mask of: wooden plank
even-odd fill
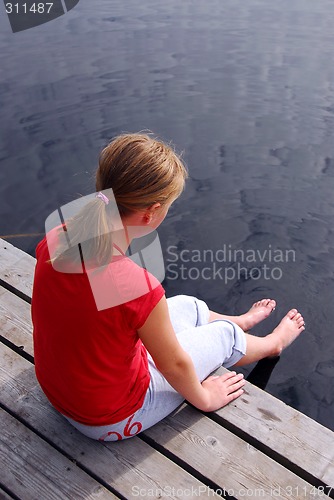
[[[205,485],[137,437],[118,443],[101,443],[85,437],[75,429],[57,412],[51,406],[42,392],[35,377],[33,365],[6,346],[0,343],[0,393],[1,402],[56,446],[119,493],[127,498],[138,496],[136,492],[148,492],[148,496],[152,498],[160,498],[165,489],[172,487],[177,491],[201,491]],[[172,493],[170,498],[177,498]]]
[[[0,409],[0,418],[2,425],[0,436],[0,452],[1,474],[3,485],[20,498],[38,498],[59,500],[71,498],[96,499],[111,499],[117,497],[80,469],[72,462],[29,429],[2,409]]]
[[[224,489],[223,493],[227,493],[237,498],[248,497],[256,497],[269,498],[274,497],[287,499],[296,498],[324,498],[323,493],[319,492],[312,486],[247,443],[208,418],[195,411],[189,405],[185,405],[171,416],[167,417],[163,422],[145,431],[144,435],[164,449],[178,457],[189,466],[198,471],[209,480]]]
[[[13,287],[22,293],[31,298],[33,278],[36,259],[4,240],[0,238],[0,281],[1,281]]]
[[[330,443],[334,443],[334,433],[320,424],[277,399],[271,395],[251,384],[246,382],[244,395],[229,405],[215,412],[215,418],[217,422],[230,428],[236,427],[252,439],[256,439],[259,443],[273,450],[291,463],[293,468],[299,468],[322,481],[332,489],[331,493],[334,494],[334,450]],[[221,368],[218,372],[225,373],[225,369]]]
[[[24,257],[28,256],[28,260],[30,260],[33,266],[36,260],[36,259],[28,254],[7,241],[1,238],[0,239],[0,273],[3,266],[7,267],[20,260]],[[32,270],[28,268],[27,271]],[[0,276],[1,278],[1,273]]]
[[[32,333],[31,310],[30,305],[19,297],[0,286],[0,335],[22,349],[25,352],[33,356],[33,342]]]

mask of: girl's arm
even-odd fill
[[[244,392],[241,388],[244,384],[243,375],[237,375],[233,372],[220,376],[214,376],[207,379],[201,384],[196,373],[191,357],[187,354],[181,346],[177,338],[170,320],[166,298],[164,296],[154,308],[145,323],[138,331],[139,336],[152,357],[158,369],[172,386],[178,392],[188,401],[201,410],[206,411],[214,411],[240,396]]]

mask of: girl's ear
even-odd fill
[[[157,202],[146,209],[144,216],[145,223],[148,224],[152,221],[153,216],[155,215],[156,211],[160,209],[161,205],[161,203]]]
[[[153,216],[151,212],[147,211],[144,216],[144,220],[146,224],[151,224],[149,223],[153,220],[152,219]]]
[[[158,216],[159,214],[159,210],[160,210],[162,206],[160,202],[157,202],[146,208],[142,213],[142,220],[144,223],[145,224],[150,224],[157,214]]]

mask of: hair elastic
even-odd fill
[[[109,204],[109,200],[108,197],[101,192],[100,191],[97,195],[96,193],[96,197],[100,198],[107,206]]]

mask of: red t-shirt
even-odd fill
[[[143,272],[150,290],[134,299],[118,305],[98,310],[92,289],[92,284],[86,272],[68,273],[56,271],[51,264],[47,262],[50,258],[47,242],[45,237],[36,247],[37,262],[35,271],[32,300],[32,314],[36,376],[44,392],[53,406],[62,413],[78,422],[88,425],[106,425],[118,422],[133,414],[142,405],[150,380],[146,350],[139,337],[137,331],[145,322],[152,310],[164,295],[164,289],[152,275],[125,256],[115,256],[111,264],[100,273],[102,284],[113,283],[114,275],[122,276],[122,287],[132,286],[137,281],[143,281]]]

